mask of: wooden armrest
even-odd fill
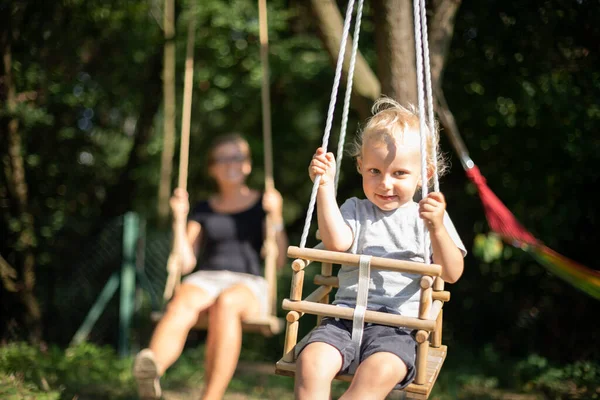
[[[325,250],[301,248],[294,246],[290,246],[287,253],[290,258],[294,258],[306,260],[310,260],[335,264],[341,264],[353,266],[359,266],[360,255],[348,253],[337,252]],[[432,276],[441,276],[441,266],[436,264],[430,264],[408,261],[391,259],[380,257],[371,257],[371,267],[384,270],[388,270]]]

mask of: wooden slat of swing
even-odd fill
[[[342,264],[350,266],[359,266],[360,255],[356,254],[330,251],[316,248],[302,248],[295,246],[288,246],[287,256],[294,259],[308,260],[317,261],[323,263]],[[378,257],[373,256],[371,259],[371,268],[409,273],[414,273],[436,277],[441,276],[442,269],[440,265],[434,264],[425,264],[417,262]]]
[[[426,381],[424,384],[420,385],[413,383],[403,390],[410,395],[412,399],[427,399],[435,383],[446,357],[447,351],[447,346],[443,345],[437,348],[430,347],[428,352],[427,367]],[[275,373],[279,375],[294,377],[296,369],[296,362],[287,362],[281,359],[276,364],[276,368]],[[352,381],[353,375],[347,374],[338,374],[335,379],[348,382]]]
[[[339,281],[337,276],[324,276],[320,274],[314,275],[313,282],[317,285],[321,285],[330,286],[335,288],[339,287]],[[450,292],[443,290],[437,290],[432,292],[432,299],[447,302],[450,300]]]
[[[242,321],[242,328],[244,332],[253,333],[259,333],[267,337],[279,334],[285,329],[285,320],[271,315],[261,316],[248,318]],[[206,330],[208,327],[208,315],[203,312],[193,328],[194,330]],[[151,318],[153,322],[158,322],[163,317],[164,313],[160,312],[151,312]]]

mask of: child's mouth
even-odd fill
[[[393,195],[389,196],[381,195],[377,194],[378,197],[385,201],[392,201],[397,199],[397,196]]]

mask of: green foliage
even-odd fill
[[[532,355],[527,359],[517,364],[517,372],[525,377],[530,376],[526,386],[534,390],[545,393],[548,398],[557,399],[600,399],[600,366],[597,362],[585,361],[579,361],[572,364],[561,366],[551,366],[549,362],[544,358],[537,355]]]
[[[474,255],[487,263],[491,263],[492,262],[500,259],[503,253],[504,246],[502,241],[497,235],[493,234],[483,235],[485,234],[477,234],[474,239],[473,248]]]
[[[7,400],[60,400],[60,393],[54,390],[50,391],[41,390],[35,385],[23,382],[23,380],[12,374],[8,375],[0,372],[0,398]]]
[[[596,362],[578,362],[554,368],[545,358],[534,355],[520,361],[500,355],[489,345],[482,351],[456,347],[451,350],[432,394],[432,398],[439,400],[470,399],[484,400],[518,398],[531,400],[552,399],[599,399],[600,365]],[[112,349],[88,344],[84,344],[64,351],[54,347],[43,353],[37,348],[21,343],[13,343],[0,348],[0,397],[8,400],[27,399],[56,400],[77,398],[89,400],[99,399],[135,399],[135,393],[131,373],[132,357],[119,358]],[[293,378],[272,375],[272,363],[266,363],[250,351],[244,351],[227,393],[243,393],[249,399],[293,399]],[[204,374],[203,365],[205,349],[202,345],[194,348],[188,348],[161,380],[164,391],[183,393],[187,391],[197,391],[202,386]],[[349,384],[337,381],[331,386],[334,398],[342,394]]]
[[[108,347],[100,347],[85,343],[76,347],[70,348],[64,351],[56,347],[50,348],[47,352],[43,352],[38,348],[22,343],[13,343],[0,348],[0,376],[7,380],[17,377],[13,381],[14,387],[32,391],[32,396],[36,390],[48,390],[48,399],[71,399],[78,396],[88,399],[123,399],[133,394],[133,388],[131,378],[131,360],[119,358],[113,349]],[[61,393],[59,398],[56,393]]]

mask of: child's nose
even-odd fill
[[[390,177],[386,175],[384,176],[382,176],[381,183],[382,187],[388,189],[392,187],[391,177]]]

